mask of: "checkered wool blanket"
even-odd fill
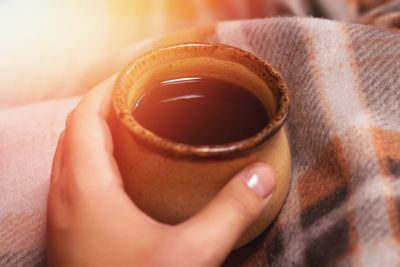
[[[155,47],[183,41],[205,41],[226,43],[250,51],[275,66],[287,81],[291,93],[292,105],[286,126],[293,158],[293,175],[288,197],[282,210],[272,226],[251,244],[232,253],[225,263],[229,266],[400,266],[400,30],[400,1],[391,1],[368,12],[360,17],[328,8],[331,1],[312,1],[313,14],[328,17],[348,15],[353,22],[347,22],[307,17],[278,17],[262,19],[221,22],[205,28],[183,32],[143,43],[137,48],[124,51],[124,56],[111,58],[102,63],[113,62],[110,74],[117,71],[137,54]],[[80,100],[76,97],[49,100],[0,110],[0,266],[45,266],[45,226],[46,200],[52,158],[59,132],[63,129],[66,115]],[[351,6],[346,9],[375,6],[377,1],[343,1]],[[104,76],[104,71],[95,72],[91,74],[96,77]]]

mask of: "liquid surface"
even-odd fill
[[[239,86],[224,81],[202,78],[182,78],[163,82],[151,88],[140,98],[132,112],[133,116],[143,127],[164,138],[177,142],[193,145],[215,145],[238,141],[251,137],[261,130],[269,121],[268,115],[262,103],[252,94],[247,90]]]

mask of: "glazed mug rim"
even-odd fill
[[[226,159],[240,157],[249,153],[261,147],[271,137],[281,129],[287,117],[290,103],[288,87],[286,83],[281,76],[272,66],[253,54],[249,52],[229,45],[217,43],[197,43],[179,43],[155,49],[148,52],[137,58],[127,66],[123,70],[118,76],[114,85],[112,96],[112,103],[117,116],[135,139],[143,144],[147,147],[172,157],[188,159],[203,160]],[[242,63],[233,59],[239,58],[254,66],[251,71],[258,71],[257,75],[266,83],[273,94],[277,107],[273,116],[270,120],[261,130],[251,137],[237,141],[229,143],[214,145],[193,145],[172,141],[157,135],[144,127],[133,118],[132,111],[127,100],[127,95],[128,91],[124,85],[127,83],[133,83],[131,76],[145,61],[162,53],[180,52],[179,50],[187,51],[192,49],[193,51],[208,52],[217,49],[232,57],[223,58],[250,68]]]

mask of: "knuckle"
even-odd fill
[[[248,190],[243,190],[243,187],[238,194],[238,192],[235,193],[236,190],[230,190],[233,191],[225,195],[226,201],[233,211],[239,216],[244,217],[244,219],[254,218],[258,216],[261,203],[260,199],[256,197],[253,193]]]
[[[73,110],[68,113],[66,120],[66,129],[67,131],[73,129],[77,123],[78,123],[80,118],[82,115],[80,109],[81,111],[80,105],[79,105],[73,109]]]
[[[82,186],[75,182],[74,179],[65,179],[56,185],[49,193],[47,208],[47,219],[50,231],[57,232],[63,231],[67,229],[72,225],[71,220],[86,210],[90,199],[85,192],[86,190],[82,188]]]
[[[73,110],[69,112],[66,119],[66,128],[70,128],[73,123],[75,115],[73,114],[75,114],[75,110]]]
[[[62,174],[64,177],[58,184],[53,193],[56,197],[59,203],[60,201],[64,207],[68,209],[71,209],[79,205],[85,201],[88,189],[78,180],[80,179],[75,178],[73,173],[69,170],[65,171]]]
[[[216,259],[220,257],[218,249],[214,247],[214,244],[210,244],[209,239],[201,238],[196,234],[189,231],[181,232],[173,231],[172,235],[175,242],[166,250],[167,254],[171,254],[172,249],[176,255],[177,251],[179,255],[191,255],[191,257],[187,257],[187,259],[190,259],[190,264],[195,264],[195,266],[212,266],[216,264],[212,264]],[[188,264],[184,266],[189,266]],[[195,262],[193,261],[195,258]]]
[[[75,204],[85,196],[85,188],[80,184],[79,179],[73,178],[73,174],[69,174],[69,179],[67,178],[60,188],[61,192],[60,191],[60,195],[66,203],[72,206]]]

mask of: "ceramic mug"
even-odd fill
[[[291,173],[291,158],[287,138],[283,126],[288,112],[289,104],[288,90],[286,84],[278,73],[270,65],[248,52],[227,45],[195,43],[197,44],[179,44],[154,50],[138,58],[125,68],[117,79],[113,91],[113,105],[115,113],[115,124],[113,128],[114,152],[123,180],[126,191],[138,207],[158,221],[169,224],[176,224],[190,217],[207,204],[228,181],[240,170],[251,163],[260,161],[269,164],[275,171],[277,178],[276,190],[259,218],[243,235],[236,246],[240,246],[252,240],[264,230],[275,218],[282,206],[288,191]],[[142,127],[132,116],[132,111],[139,98],[151,87],[163,81],[186,77],[199,77],[216,79],[233,83],[245,88],[255,95],[264,105],[271,119],[267,125],[255,135],[247,139],[227,144],[197,146],[174,142],[163,138]]]

